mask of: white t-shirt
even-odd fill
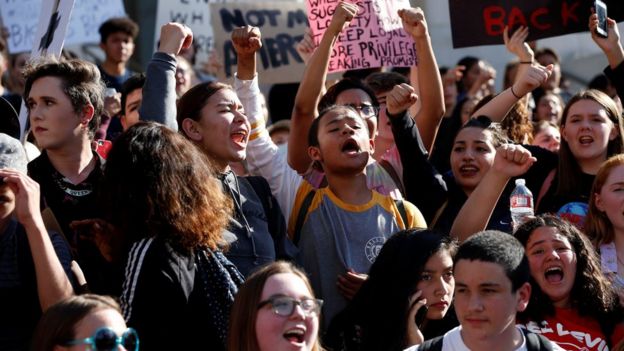
[[[446,333],[443,338],[443,342],[442,351],[471,351],[465,344],[461,336],[461,325],[451,330]],[[526,343],[526,339],[524,338],[524,334],[520,328],[516,327],[523,337],[522,343],[515,351],[527,351]],[[415,345],[403,351],[416,351],[419,349],[419,345]],[[557,346],[554,343],[553,346]],[[557,350],[555,347],[553,350]]]

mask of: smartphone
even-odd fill
[[[607,6],[603,1],[599,0],[595,0],[594,8],[596,13],[598,17],[598,26],[596,29],[596,34],[601,37],[605,38],[608,36],[607,15]]]

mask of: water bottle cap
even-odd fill
[[[526,183],[525,184],[525,179],[520,178],[515,180],[515,185],[517,186],[522,185],[523,187]]]

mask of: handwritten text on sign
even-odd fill
[[[258,71],[263,83],[285,83],[298,82],[302,77],[304,66],[303,61],[295,49],[298,42],[302,39],[307,24],[307,20],[303,4],[292,2],[259,2],[257,3],[243,3],[217,4],[211,5],[212,19],[215,41],[215,47],[220,56],[224,59],[224,69],[225,77],[218,78],[229,78],[233,75],[237,59],[236,53],[230,38],[233,30],[241,26],[247,25],[258,27],[262,34],[262,41],[263,45],[258,54]]]
[[[519,26],[528,26],[530,30],[528,40],[533,40],[551,37],[588,30],[588,18],[591,12],[590,8],[594,1],[578,0],[476,0],[469,1],[460,0],[449,0],[453,42],[454,48],[480,45],[503,44],[502,32],[506,25],[513,29]],[[624,8],[621,4],[621,0],[605,0],[608,6],[608,16],[618,21],[624,20]]]
[[[416,64],[416,52],[414,43],[411,37],[403,30],[401,21],[397,14],[398,9],[411,7],[408,0],[355,0],[350,2],[358,4],[359,11],[357,15],[339,37],[332,51],[329,66],[329,72],[335,72],[349,70],[387,66],[396,67],[408,67]],[[329,25],[337,4],[337,0],[306,0],[309,20],[315,43],[318,45],[324,32]]]
[[[83,0],[75,2],[65,38],[65,45],[99,42],[100,38],[98,31],[100,24],[109,18],[124,16],[125,11],[121,0]],[[0,10],[4,24],[9,32],[8,44],[10,53],[30,51],[33,46],[34,36],[37,29],[39,16],[42,6],[42,0],[0,0]]]

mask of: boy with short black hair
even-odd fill
[[[500,231],[485,231],[472,236],[460,246],[455,257],[455,289],[454,306],[460,325],[442,336],[429,340],[418,346],[413,346],[405,351],[430,351],[481,350],[524,351],[541,350],[563,350],[542,336],[525,331],[516,326],[516,313],[525,309],[529,302],[531,291],[529,265],[522,245],[513,237]]]
[[[98,66],[107,87],[112,88],[119,92],[122,88],[122,84],[131,76],[136,73],[126,68],[127,63],[134,52],[135,45],[134,40],[138,34],[139,28],[135,22],[128,18],[112,18],[106,21],[100,26],[99,31],[101,37],[100,48],[105,52],[105,59],[103,63]]]

